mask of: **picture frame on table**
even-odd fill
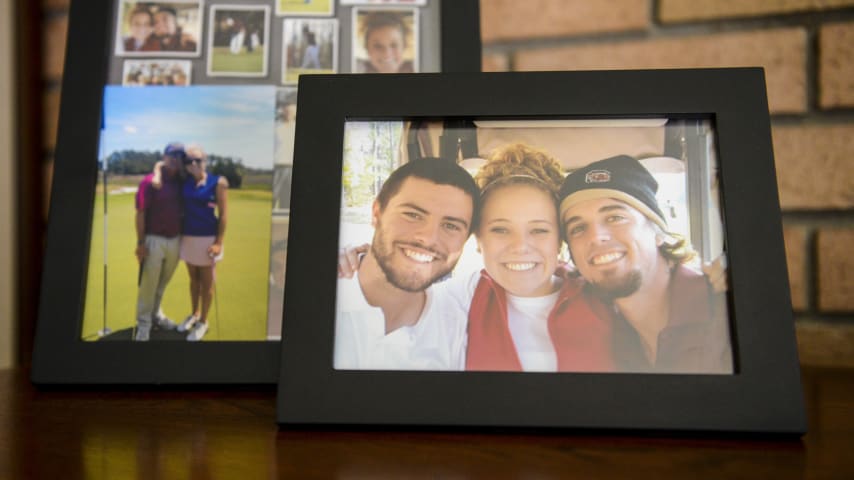
[[[786,268],[763,70],[756,68],[676,70],[398,75],[393,77],[321,76],[301,78],[293,173],[304,181],[293,185],[283,336],[290,346],[282,351],[276,420],[283,426],[523,427],[799,435],[806,427]],[[480,259],[473,275],[458,275],[467,252]],[[716,284],[709,264],[724,266],[725,285]],[[696,251],[699,260],[670,256],[677,248]],[[360,142],[369,142],[375,149],[365,157]],[[542,174],[555,169],[570,171],[569,176]],[[550,296],[553,307],[530,302]],[[566,241],[568,248],[561,253],[554,243]],[[429,98],[410,94],[414,91],[431,91]]]
[[[54,172],[44,271],[31,377],[36,384],[272,384],[278,381],[281,303],[288,222],[291,157],[289,136],[293,135],[294,92],[279,86],[277,57],[281,54],[281,21],[271,22],[273,2],[207,1],[159,3],[197,5],[202,16],[246,6],[263,13],[270,45],[264,45],[269,73],[263,77],[219,77],[208,71],[205,45],[180,68],[192,73],[192,87],[122,87],[126,56],[116,49],[120,13],[143,2],[102,0],[72,3]],[[143,277],[138,258],[148,259],[153,246],[135,241],[134,212],[143,178],[157,168],[156,160],[165,161],[168,151],[188,165],[205,156],[206,168],[242,166],[242,189],[228,175],[229,224],[216,270],[215,290],[209,311],[210,327],[200,342],[187,342],[188,333],[174,330],[153,317],[147,343],[144,333],[136,314],[138,290]],[[445,71],[477,71],[481,68],[477,0],[427,2],[436,32],[443,50],[435,54],[436,68]],[[170,320],[179,325],[192,314],[187,291],[192,279],[184,265],[176,267],[160,304]],[[210,23],[200,19],[197,43],[210,37]],[[141,173],[128,166],[136,162],[147,164]],[[158,60],[165,55],[160,51],[144,54]],[[184,143],[185,150],[174,151],[172,142]],[[202,152],[189,150],[194,142],[204,147]],[[218,202],[209,202],[208,207],[218,213]],[[270,193],[271,182],[282,187]]]

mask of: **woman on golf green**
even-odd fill
[[[192,313],[178,326],[178,331],[188,332],[187,341],[197,341],[202,339],[209,327],[208,314],[214,293],[215,273],[215,264],[223,258],[223,243],[227,222],[227,198],[228,182],[225,177],[206,172],[206,155],[200,146],[188,146],[186,150],[186,156],[183,162],[187,175],[182,191],[184,217],[183,218],[180,257],[186,263],[190,279],[190,294]]]

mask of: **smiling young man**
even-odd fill
[[[702,273],[693,270],[684,264],[695,255],[688,244],[667,230],[667,224],[655,197],[658,185],[655,179],[635,158],[619,156],[595,162],[574,172],[566,178],[560,192],[560,217],[574,264],[587,283],[587,294],[612,307],[614,357],[619,370],[683,373],[731,373],[733,368],[725,297],[711,289]]]
[[[164,51],[181,52],[192,52],[197,50],[197,43],[193,37],[183,32],[181,26],[178,25],[178,12],[174,7],[168,6],[161,6],[154,12],[154,18],[153,33],[160,44],[160,49]]]
[[[472,177],[453,161],[444,159],[421,159],[407,163],[393,172],[385,182],[372,206],[373,239],[370,248],[360,263],[354,279],[342,279],[338,281],[334,363],[335,369],[380,370],[461,370],[464,364],[466,317],[449,295],[436,295],[434,284],[452,271],[470,234],[480,193]]]

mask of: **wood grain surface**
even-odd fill
[[[854,478],[854,370],[806,369],[803,376],[811,431],[801,439],[683,436],[623,432],[529,431],[364,430],[330,429],[280,430],[275,423],[275,401],[273,388],[186,390],[128,389],[35,389],[24,370],[0,370],[0,479],[81,478],[92,479],[215,478],[247,480],[260,478],[423,479],[517,478],[522,479],[590,478],[725,479]]]

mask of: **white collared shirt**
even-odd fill
[[[401,327],[389,333],[385,334],[385,318],[381,309],[368,304],[360,287],[357,272],[353,279],[339,279],[336,298],[336,318],[334,360],[334,368],[338,370],[415,370],[452,371],[464,370],[465,364],[466,334],[468,303],[463,307],[447,292],[445,282],[434,284],[425,290],[426,300],[421,316],[414,325]]]

